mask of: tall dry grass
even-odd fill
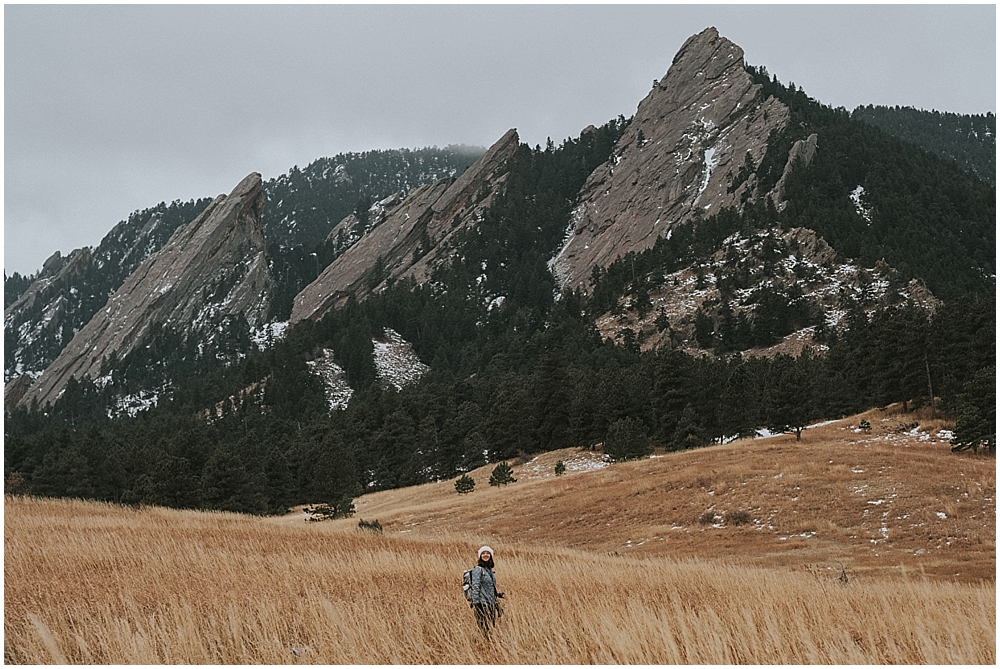
[[[925,582],[919,578],[841,583],[827,577],[702,560],[639,559],[509,543],[496,544],[499,585],[507,593],[505,613],[489,642],[479,635],[459,585],[462,569],[471,566],[479,537],[376,535],[337,524],[280,524],[247,517],[146,508],[133,510],[92,503],[6,497],[5,502],[5,589],[4,656],[7,663],[279,664],[284,663],[516,663],[824,663],[993,664],[995,660],[995,586]]]

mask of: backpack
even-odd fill
[[[463,570],[463,589],[465,598],[468,602],[472,603],[472,594],[471,587],[472,570]]]

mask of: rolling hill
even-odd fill
[[[703,558],[766,567],[839,575],[842,564],[850,578],[910,575],[967,583],[995,578],[995,460],[969,455],[956,460],[950,450],[948,424],[924,414],[902,413],[898,406],[808,428],[798,443],[791,434],[724,444],[608,465],[598,450],[571,448],[545,453],[513,466],[516,483],[498,489],[487,485],[493,464],[469,472],[478,485],[471,494],[457,495],[451,480],[365,495],[356,500],[357,518],[379,521],[386,532],[430,536],[461,533],[499,548],[507,543],[567,547],[605,554],[645,557]],[[563,461],[567,473],[556,477],[553,465]],[[301,518],[301,511],[275,520],[282,523]],[[354,518],[334,522],[347,527],[357,524]],[[857,428],[862,419],[872,424],[870,431]]]

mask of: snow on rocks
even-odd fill
[[[306,362],[312,372],[321,378],[325,388],[327,400],[331,410],[346,409],[354,390],[348,385],[345,371],[334,361],[334,351],[324,348],[321,355],[318,359]]]
[[[258,328],[253,329],[251,333],[251,338],[259,350],[263,350],[271,346],[275,342],[283,338],[289,324],[287,320],[282,322],[277,322],[267,323]]]
[[[927,430],[914,423],[894,428],[887,426],[888,430],[883,433],[856,425],[841,427],[842,430],[847,430],[860,436],[853,441],[857,443],[875,443],[880,442],[907,447],[912,443],[917,442],[932,444],[941,443],[948,443],[954,436],[953,432],[947,429]],[[886,418],[881,421],[884,423],[890,422],[895,419]]]
[[[870,226],[871,223],[871,209],[863,204],[862,198],[865,196],[865,189],[859,184],[850,194],[850,198],[854,204],[858,214],[867,221]]]
[[[142,412],[156,407],[161,394],[157,391],[140,391],[139,393],[126,395],[115,399],[113,404],[108,410],[108,417],[112,419],[126,415],[133,418]]]
[[[389,328],[385,328],[383,341],[373,340],[376,374],[379,379],[393,386],[398,390],[419,380],[429,369],[412,350],[412,345],[396,332]]]
[[[394,330],[385,328],[382,340],[373,339],[373,355],[377,378],[386,385],[390,385],[399,390],[405,386],[417,382],[429,369],[412,350],[412,345]],[[311,371],[323,380],[328,402],[331,410],[345,409],[354,391],[348,384],[346,373],[337,363],[335,352],[329,349],[323,349],[319,357],[306,363]],[[272,336],[282,336],[285,324],[272,324],[276,329]]]
[[[582,451],[574,455],[562,460],[567,472],[586,472],[599,470],[609,465],[602,453],[590,451]],[[538,455],[522,467],[520,476],[529,479],[555,476],[553,464],[539,462]]]

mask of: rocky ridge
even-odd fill
[[[623,343],[628,339],[637,342],[642,350],[662,348],[679,348],[696,355],[708,353],[696,340],[696,318],[700,310],[718,323],[720,312],[727,311],[734,317],[741,315],[752,324],[759,310],[756,298],[764,290],[788,296],[788,303],[806,307],[818,322],[790,333],[772,346],[748,349],[745,354],[770,356],[780,352],[796,355],[806,346],[825,351],[826,346],[814,340],[817,331],[846,326],[845,319],[851,304],[858,304],[869,314],[877,308],[910,302],[932,310],[941,304],[917,280],[902,283],[894,269],[881,262],[870,270],[841,260],[830,246],[812,231],[804,228],[795,228],[785,231],[774,229],[747,235],[734,234],[705,262],[657,277],[651,283],[660,287],[649,292],[649,303],[641,315],[635,297],[622,298],[615,313],[607,313],[597,318],[596,325],[602,336]]]
[[[342,305],[352,296],[360,300],[372,292],[380,292],[391,281],[412,277],[418,284],[427,281],[434,267],[450,257],[449,242],[456,232],[479,222],[483,212],[503,186],[508,172],[507,163],[517,149],[518,141],[516,130],[511,129],[457,179],[444,179],[415,189],[376,222],[373,227],[325,269],[318,278],[295,297],[290,323],[320,318],[330,309]],[[335,235],[357,223],[351,214],[330,233]]]
[[[22,375],[37,378],[48,365],[52,363],[62,349],[106,303],[108,299],[143,261],[162,247],[176,228],[194,218],[210,201],[206,199],[197,202],[164,204],[134,213],[113,227],[96,248],[82,247],[63,257],[58,251],[48,258],[31,285],[4,310],[5,348],[4,372],[5,384]]]
[[[710,215],[726,207],[738,207],[761,196],[754,174],[765,156],[769,134],[784,127],[789,118],[789,108],[772,97],[762,100],[759,87],[745,70],[742,48],[720,36],[714,27],[686,40],[668,71],[639,105],[630,125],[615,148],[611,159],[593,172],[583,188],[567,232],[565,243],[549,264],[563,288],[586,287],[594,265],[605,267],[622,255],[651,247],[658,237],[668,234],[672,228],[697,216]]]
[[[147,341],[155,329],[161,326],[176,327],[206,337],[226,319],[243,316],[252,327],[262,325],[267,315],[273,282],[267,262],[260,221],[264,200],[260,174],[251,173],[228,196],[220,195],[193,221],[177,229],[161,249],[142,263],[99,311],[77,334],[20,400],[20,405],[36,400],[41,405],[55,400],[71,378],[97,380],[107,365],[120,360]]]
[[[50,345],[45,347],[46,353],[53,348],[59,349],[67,342],[63,340],[74,333],[70,302],[77,292],[74,281],[85,273],[93,255],[89,246],[75,250],[64,259],[58,251],[45,262],[39,276],[18,299],[5,309],[4,317],[5,341],[5,381],[10,381],[22,375],[37,376],[51,360],[43,357],[38,350],[33,355],[26,344],[49,340]],[[68,324],[70,332],[64,332]]]

